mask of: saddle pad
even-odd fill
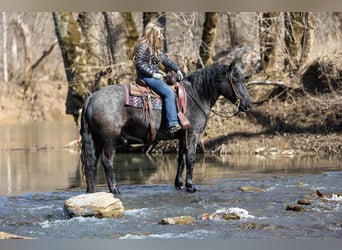
[[[134,96],[130,95],[130,92],[129,85],[124,85],[125,89],[125,105],[128,106],[140,108],[144,108],[144,104],[143,97],[141,96]],[[153,109],[156,110],[162,110],[162,100],[153,96],[151,96],[152,106]]]

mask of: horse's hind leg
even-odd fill
[[[104,169],[108,187],[110,192],[114,194],[119,193],[120,193],[118,187],[117,189],[115,178],[113,172],[113,158],[115,153],[115,149],[111,146],[109,147],[104,148],[102,156],[102,162]]]
[[[98,161],[101,151],[100,152],[99,147],[94,141],[91,132],[88,130],[87,123],[83,124],[82,125],[82,143],[81,160],[83,168],[83,172],[86,178],[87,189],[87,193],[95,193],[96,179],[97,165]]]
[[[87,162],[84,167],[86,177],[87,189],[86,193],[94,193],[95,191],[96,182],[97,166],[98,161],[99,157],[100,154],[97,152],[95,152],[95,157],[93,162],[91,163]]]

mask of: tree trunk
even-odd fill
[[[102,12],[102,14],[104,18],[104,23],[107,34],[107,44],[109,51],[109,62],[112,64],[116,63],[115,56],[114,56],[116,51],[115,48],[115,40],[114,29],[113,24],[107,12]]]
[[[139,37],[139,33],[138,32],[131,12],[122,12],[121,14],[124,21],[124,24],[126,36],[126,40],[125,44],[126,48],[126,52],[128,60],[132,60],[133,56],[133,49]]]
[[[236,26],[236,13],[229,12],[228,14],[227,12],[228,20],[228,24],[230,39],[231,47],[234,47],[239,45],[239,40],[237,34],[238,34]]]
[[[281,13],[277,12],[264,12],[259,14],[259,28],[260,50],[261,64],[265,72],[269,74],[276,71],[280,72],[283,68],[282,43],[281,45],[282,38],[281,25]]]
[[[216,38],[216,30],[218,18],[217,12],[206,12],[205,15],[205,19],[203,27],[202,40],[199,52],[200,59],[198,63],[198,67],[202,67],[213,63],[212,58],[213,51]]]
[[[5,84],[8,82],[8,68],[7,51],[7,17],[6,12],[2,12],[2,17],[3,35],[3,80]]]
[[[285,66],[288,72],[292,72],[293,73],[297,72],[301,65],[308,59],[308,55],[311,49],[312,41],[313,37],[312,36],[313,31],[312,22],[312,14],[308,12],[286,12],[284,20],[285,28],[285,42],[287,54],[285,61]]]
[[[11,46],[11,50],[10,65],[10,70],[9,72],[10,78],[16,78],[20,75],[19,72],[18,54],[17,41],[15,36],[13,36]]]
[[[24,49],[24,53],[25,57],[24,62],[24,78],[23,83],[25,91],[26,92],[29,88],[33,87],[31,86],[32,70],[32,62],[31,41],[31,34],[28,25],[24,23],[22,19],[17,19],[15,22],[16,27],[19,32],[21,38],[23,43]]]

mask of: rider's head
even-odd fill
[[[157,24],[153,22],[149,22],[151,23],[148,23],[145,29],[144,40],[151,46],[158,50],[159,50],[162,48],[164,39],[163,30],[163,28]]]

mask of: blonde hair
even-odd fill
[[[146,43],[150,48],[150,53],[152,54],[157,53],[158,57],[160,53],[163,46],[164,36],[162,27],[156,23],[152,22],[151,22],[146,25],[144,34],[138,41],[134,49],[134,53],[133,58],[135,61],[135,53],[137,46],[143,43]]]

